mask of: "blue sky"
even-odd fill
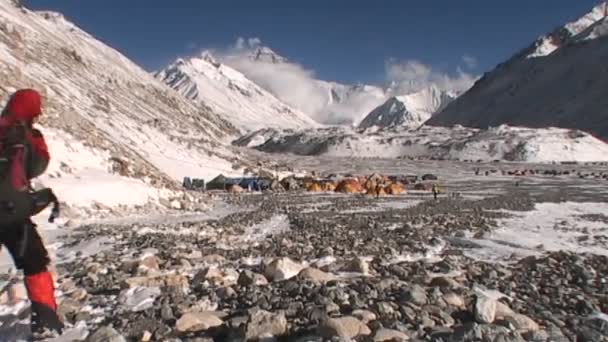
[[[204,48],[225,48],[233,44],[238,37],[256,37],[282,55],[316,72],[319,78],[338,81],[380,83],[386,78],[385,64],[388,59],[421,61],[442,72],[453,73],[458,66],[466,68],[462,56],[470,56],[476,63],[466,71],[477,75],[489,70],[528,44],[538,36],[590,10],[599,1],[593,0],[518,0],[499,1],[477,0],[462,1],[352,0],[308,0],[304,1],[232,0],[25,0],[26,6],[32,9],[47,9],[59,11],[82,28],[123,53],[150,71],[161,68],[181,56],[192,54]]]

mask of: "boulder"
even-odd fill
[[[360,336],[366,336],[371,334],[371,331],[367,325],[356,318],[351,316],[344,316],[346,317],[334,318],[328,318],[322,321],[318,328],[320,336],[329,339],[336,337],[350,339]]]
[[[85,342],[126,342],[126,339],[121,335],[113,328],[108,326],[100,328],[86,338]]]
[[[382,342],[386,341],[395,342],[408,341],[410,340],[409,336],[404,333],[397,330],[388,329],[384,328],[381,328],[374,333],[373,338],[373,342]]]
[[[262,310],[257,310],[252,312],[247,322],[245,335],[246,340],[253,340],[267,338],[284,335],[287,331],[287,320],[284,313],[273,313]]]
[[[353,310],[352,315],[360,320],[364,323],[366,324],[370,322],[375,321],[377,318],[376,314],[370,311],[366,310]]]
[[[406,289],[405,296],[405,300],[408,302],[418,305],[423,305],[427,303],[427,297],[426,290],[422,287],[418,285],[413,285]]]
[[[205,331],[211,328],[220,326],[224,323],[216,314],[209,312],[190,312],[183,315],[177,320],[176,325],[176,330],[181,333],[194,332]]]
[[[465,307],[465,303],[464,299],[460,296],[454,293],[447,293],[442,296],[442,297],[445,302],[450,306],[453,306],[457,308],[463,308]]]
[[[204,270],[195,276],[193,282],[196,283],[200,283],[203,279],[207,281],[214,286],[218,286],[222,287],[236,285],[239,275],[237,271],[231,268],[223,268],[211,267]]]
[[[298,279],[303,280],[307,280],[319,284],[328,282],[336,279],[335,275],[320,270],[312,267],[309,267],[302,270],[298,275]]]
[[[262,275],[257,273],[255,273],[249,270],[245,270],[240,273],[240,274],[237,281],[238,285],[243,286],[248,286],[252,285],[259,286],[264,286],[268,284],[268,280]]]
[[[275,259],[268,264],[265,268],[264,273],[266,277],[270,280],[275,281],[280,281],[289,279],[294,277],[305,267],[298,263],[286,257],[281,257]]]
[[[475,304],[475,311],[474,309],[475,320],[480,323],[489,324],[493,323],[496,317],[496,313],[497,301],[491,298],[482,295],[478,295]]]
[[[347,262],[343,269],[343,271],[360,273],[364,275],[369,275],[370,273],[370,268],[369,263],[362,258],[358,257],[352,259]]]

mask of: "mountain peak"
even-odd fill
[[[250,54],[250,58],[255,61],[277,64],[288,62],[287,58],[280,55],[267,46],[259,46],[252,50]]]
[[[219,63],[210,51],[206,50],[202,52],[199,58],[215,66],[216,68],[220,66],[222,64],[220,63]]]
[[[572,38],[586,31],[600,21],[605,20],[608,15],[608,2],[602,2],[596,6],[589,12],[575,20],[555,29],[554,31],[541,37],[536,41],[531,49],[531,52],[526,56],[529,58],[535,58],[547,56],[559,49],[566,44],[569,43]]]
[[[362,121],[359,125],[360,128],[368,128],[373,126],[384,127],[404,126],[412,128],[416,128],[421,125],[433,115],[442,109],[455,98],[448,92],[441,90],[436,86],[430,86],[417,92],[399,96],[392,96],[383,104],[379,106],[371,112]]]

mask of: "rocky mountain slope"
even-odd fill
[[[315,125],[314,121],[304,114],[282,102],[273,95],[250,80],[240,72],[224,64],[220,63],[208,52],[204,52],[200,56],[196,56],[186,60],[180,59],[163,70],[156,73],[155,77],[173,88],[178,92],[202,107],[207,106],[238,128],[243,132],[250,131],[266,127],[283,128],[307,128]],[[251,58],[274,58],[260,50]]]
[[[489,161],[495,160],[544,163],[571,161],[585,162],[608,161],[608,145],[588,134],[581,131],[554,128],[538,129],[503,126],[485,130],[475,129],[458,126],[448,128],[428,126],[424,125],[416,129],[400,126],[384,129],[373,128],[364,130],[360,129],[356,130],[342,127],[296,132],[285,132],[270,130],[263,130],[245,136],[233,142],[239,146],[252,147],[265,152],[276,153],[290,153],[299,155],[314,156],[322,155],[340,157],[367,158],[416,158],[427,159]]]
[[[32,87],[44,94],[44,114],[41,119],[42,131],[48,136],[52,159],[49,172],[40,180],[47,185],[58,186],[60,198],[74,198],[74,202],[103,202],[103,198],[111,199],[113,204],[142,204],[158,195],[159,188],[175,188],[184,176],[209,178],[219,173],[239,173],[238,158],[224,142],[238,133],[237,129],[209,110],[195,106],[122,55],[64,19],[60,14],[48,12],[37,13],[14,5],[12,1],[0,0],[0,97],[3,103],[13,91],[19,88]],[[126,183],[133,192],[124,196],[115,196],[123,192]],[[130,195],[137,192],[141,194],[134,203]]]
[[[449,105],[439,114],[429,120],[427,124],[448,126],[455,124],[481,128],[503,124],[533,127],[547,127],[552,126],[581,129],[604,139],[608,138],[608,98],[605,91],[608,87],[608,19],[604,18],[605,12],[605,4],[600,4],[589,13],[541,38],[489,73],[485,75],[467,92]]]
[[[434,86],[432,86],[419,92],[401,96],[396,96],[389,98],[386,102],[369,113],[359,124],[359,128],[369,128],[374,126],[388,128],[386,127],[403,126],[414,128],[418,128],[434,114],[442,109],[455,99],[455,95],[441,90]]]

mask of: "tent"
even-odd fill
[[[204,179],[199,179],[195,178],[191,179],[190,177],[184,177],[183,184],[182,184],[185,189],[189,190],[202,191],[206,190],[206,185]]]
[[[208,190],[225,190],[226,188],[228,178],[226,178],[222,173],[215,178],[207,183],[206,188]]]

